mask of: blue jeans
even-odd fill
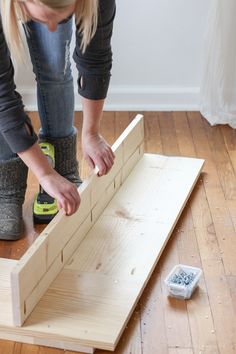
[[[49,32],[47,26],[33,21],[27,23],[28,32],[27,39],[30,55],[37,83],[37,97],[38,107],[41,124],[40,137],[49,137],[53,138],[66,137],[70,135],[74,132],[73,124],[74,114],[74,94],[73,79],[71,71],[70,54],[70,45],[72,34],[72,24],[73,18],[68,21],[59,25],[56,32]],[[7,160],[17,156],[12,151],[0,133],[0,160]]]

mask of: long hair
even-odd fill
[[[23,44],[20,32],[19,26],[19,22],[26,23],[29,19],[27,15],[17,1],[13,0],[0,0],[0,7],[2,23],[5,37],[9,47],[10,51],[18,58],[22,58],[22,52]],[[76,24],[78,25],[78,29],[81,34],[82,38],[81,43],[81,48],[83,52],[84,52],[95,32],[97,27],[98,15],[98,0],[80,0],[76,2],[75,13]],[[62,9],[74,3],[76,0],[40,0],[38,1],[53,9]]]

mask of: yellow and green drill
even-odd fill
[[[40,185],[39,188],[39,192],[35,197],[35,198],[33,206],[33,214],[34,222],[37,224],[48,224],[54,217],[57,214],[58,210],[57,201],[46,193]],[[39,145],[43,153],[44,153],[48,160],[50,164],[54,169],[55,166],[55,154],[54,147],[52,144],[45,142],[41,142]]]

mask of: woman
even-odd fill
[[[69,48],[72,32],[72,15],[75,15],[77,28],[76,33],[76,46],[73,57],[79,73],[78,84],[78,92],[82,96],[83,112],[82,143],[84,157],[92,168],[97,164],[100,176],[107,173],[113,165],[114,155],[110,147],[99,133],[99,126],[104,102],[109,84],[112,55],[110,42],[115,11],[115,0],[1,0],[0,37],[0,239],[16,240],[20,237],[22,230],[22,205],[24,200],[28,167],[33,171],[44,190],[58,201],[58,205],[67,215],[71,215],[79,208],[80,198],[76,187],[81,183],[78,172],[78,164],[76,160],[76,131],[73,125],[74,102],[73,85],[69,55]],[[14,71],[10,57],[9,51],[19,57],[21,42],[17,18],[23,23],[34,72],[36,76],[37,86],[38,108],[41,121],[40,140],[45,140],[55,145],[56,171],[52,169],[38,146],[37,138],[29,119],[24,111],[21,97],[15,89],[14,78]]]

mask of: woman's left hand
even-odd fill
[[[100,134],[87,134],[82,134],[82,148],[84,157],[87,162],[92,169],[96,166],[99,168],[98,176],[102,176],[107,174],[113,166],[115,156],[110,146]]]

